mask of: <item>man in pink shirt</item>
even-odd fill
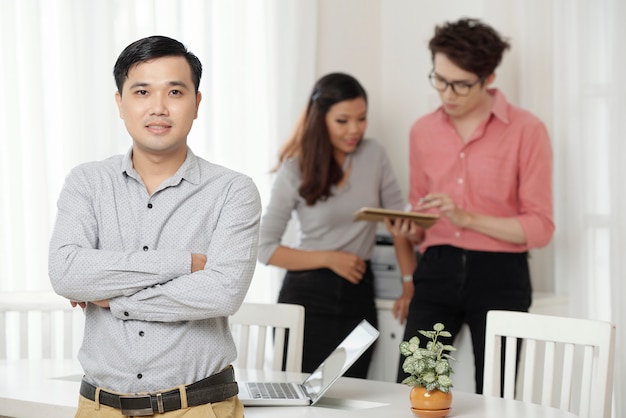
[[[436,322],[442,322],[455,336],[464,322],[470,326],[475,360],[476,393],[482,393],[486,312],[495,309],[528,311],[531,301],[531,285],[527,258],[529,249],[548,245],[554,230],[552,200],[552,153],[548,133],[543,123],[533,115],[508,103],[502,93],[490,87],[503,54],[510,46],[494,29],[475,19],[464,19],[437,27],[429,45],[434,67],[429,76],[431,84],[439,93],[441,105],[437,110],[418,119],[410,131],[410,201],[414,210],[440,213],[441,219],[427,231],[408,221],[387,223],[393,234],[407,235],[419,244],[422,257],[414,274],[415,295],[410,306],[404,339],[415,335],[417,329],[431,329]],[[400,369],[398,378],[402,380],[407,375]]]

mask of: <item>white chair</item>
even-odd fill
[[[70,359],[75,358],[82,341],[84,322],[84,316],[80,308],[72,308],[69,301],[51,292],[0,292],[0,355],[0,359]]]
[[[240,309],[229,319],[238,352],[238,356],[235,365],[240,368],[263,369],[277,371],[286,371],[301,372],[304,330],[304,306],[278,303],[274,304],[243,303]],[[267,356],[271,352],[271,361]]]
[[[483,390],[485,395],[501,396],[501,368],[504,363],[504,374],[503,397],[541,404],[576,413],[582,418],[610,418],[612,394],[615,341],[615,325],[608,322],[506,311],[490,311],[487,315],[484,380]],[[519,375],[516,379],[517,344],[519,339],[523,340],[520,356]],[[503,364],[501,358],[503,350],[505,358]],[[506,341],[502,350],[502,339]]]

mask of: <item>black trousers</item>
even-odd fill
[[[361,320],[365,319],[377,328],[377,313],[375,305],[373,275],[368,261],[366,273],[360,283],[355,285],[342,278],[329,269],[321,269],[302,271],[287,271],[279,295],[278,302],[298,304],[305,306],[305,320],[303,362],[302,371],[309,373],[319,366],[323,361],[356,326]],[[346,376],[353,377],[366,378],[373,351],[373,346],[347,371]]]
[[[486,314],[490,310],[528,311],[532,295],[527,253],[512,253],[472,251],[446,245],[429,247],[422,256],[414,273],[415,295],[410,305],[404,336],[404,341],[415,335],[420,336],[421,346],[425,346],[425,337],[418,334],[417,330],[431,330],[435,323],[442,322],[455,337],[464,323],[469,325],[474,354],[476,393],[482,393],[485,343]],[[398,377],[398,382],[409,376],[401,369],[405,357],[401,356]],[[454,343],[448,339],[447,343]]]

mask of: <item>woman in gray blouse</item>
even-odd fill
[[[372,269],[369,263],[375,244],[376,222],[353,222],[353,213],[363,206],[403,210],[405,202],[385,151],[377,142],[362,138],[367,124],[367,94],[357,80],[347,74],[333,73],[321,78],[314,87],[304,115],[291,139],[286,143],[279,155],[279,164],[269,203],[261,222],[261,232],[258,258],[262,263],[274,265],[287,270],[279,296],[279,302],[299,304],[305,306],[305,322],[303,372],[312,372],[352,329],[363,319],[377,326]],[[394,243],[402,275],[411,276],[415,267],[415,259],[412,246],[406,238],[396,237]],[[394,315],[403,323],[414,291],[413,282],[403,283],[403,292],[394,305]],[[282,238],[292,214],[298,222],[298,242],[292,248],[282,244]],[[371,355],[371,349],[348,371],[347,376],[366,377]]]

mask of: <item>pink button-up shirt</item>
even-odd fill
[[[446,193],[462,208],[467,211],[495,217],[514,217],[520,222],[526,237],[526,244],[522,245],[505,242],[468,229],[456,227],[444,217],[428,230],[420,248],[422,252],[429,246],[446,244],[471,250],[509,252],[523,252],[530,248],[543,247],[549,243],[554,232],[552,197],[552,152],[549,137],[545,126],[539,119],[530,113],[509,104],[503,94],[496,90],[489,90],[494,96],[493,107],[489,118],[477,128],[465,144],[446,114],[441,108],[421,118],[414,123],[410,133],[410,203],[415,206],[420,198],[429,193],[437,192]]]

